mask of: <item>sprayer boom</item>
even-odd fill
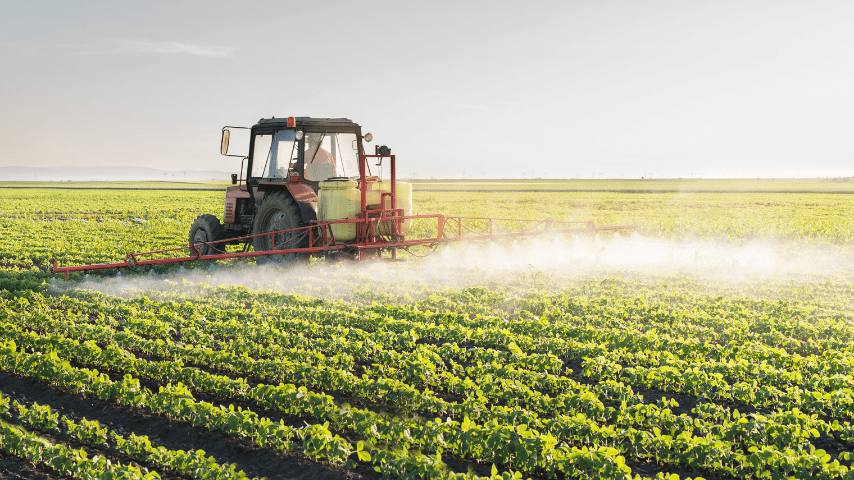
[[[507,239],[547,235],[594,234],[605,231],[636,230],[638,225],[597,226],[591,221],[556,222],[551,219],[536,220],[449,216],[437,214],[394,216],[377,215],[362,219],[349,219],[330,221],[315,221],[309,226],[245,236],[234,239],[198,243],[184,247],[128,254],[124,261],[76,266],[58,266],[58,260],[54,260],[53,273],[64,273],[67,280],[71,272],[81,272],[172,264],[195,261],[208,261],[252,257],[280,257],[314,255],[337,256],[354,260],[381,259],[397,259],[397,250],[419,246],[433,247],[454,242]],[[383,232],[395,229],[388,226],[401,221],[435,221],[434,235],[424,238],[407,239],[400,235],[384,235]],[[226,243],[236,240],[250,242],[261,236],[269,237],[273,243],[276,238],[287,238],[283,243],[275,244],[272,250],[226,252]],[[346,244],[336,244],[333,227],[355,224],[359,230],[366,232],[365,239],[359,242]],[[309,247],[289,248],[290,244],[307,237]],[[509,225],[522,226],[511,232],[501,228]],[[203,250],[212,250],[219,253],[203,254]],[[390,253],[388,257],[383,256],[384,252]]]

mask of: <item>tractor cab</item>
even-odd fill
[[[316,192],[320,182],[333,177],[355,178],[359,176],[359,158],[363,153],[361,127],[347,119],[320,119],[304,117],[291,117],[283,119],[261,119],[251,130],[246,180],[250,187],[269,182],[299,182],[307,184]]]

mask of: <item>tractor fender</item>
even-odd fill
[[[299,207],[302,222],[306,224],[317,219],[317,207],[318,199],[314,190],[308,185],[302,183],[288,182],[286,188],[297,203]]]

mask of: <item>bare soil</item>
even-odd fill
[[[30,462],[14,457],[6,456],[0,452],[0,478],[7,479],[51,480],[61,478],[63,478],[59,476],[51,473],[47,470],[40,469]]]

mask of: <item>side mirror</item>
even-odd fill
[[[229,144],[230,132],[228,129],[223,128],[222,132],[221,145],[221,155],[228,155],[228,150]]]

